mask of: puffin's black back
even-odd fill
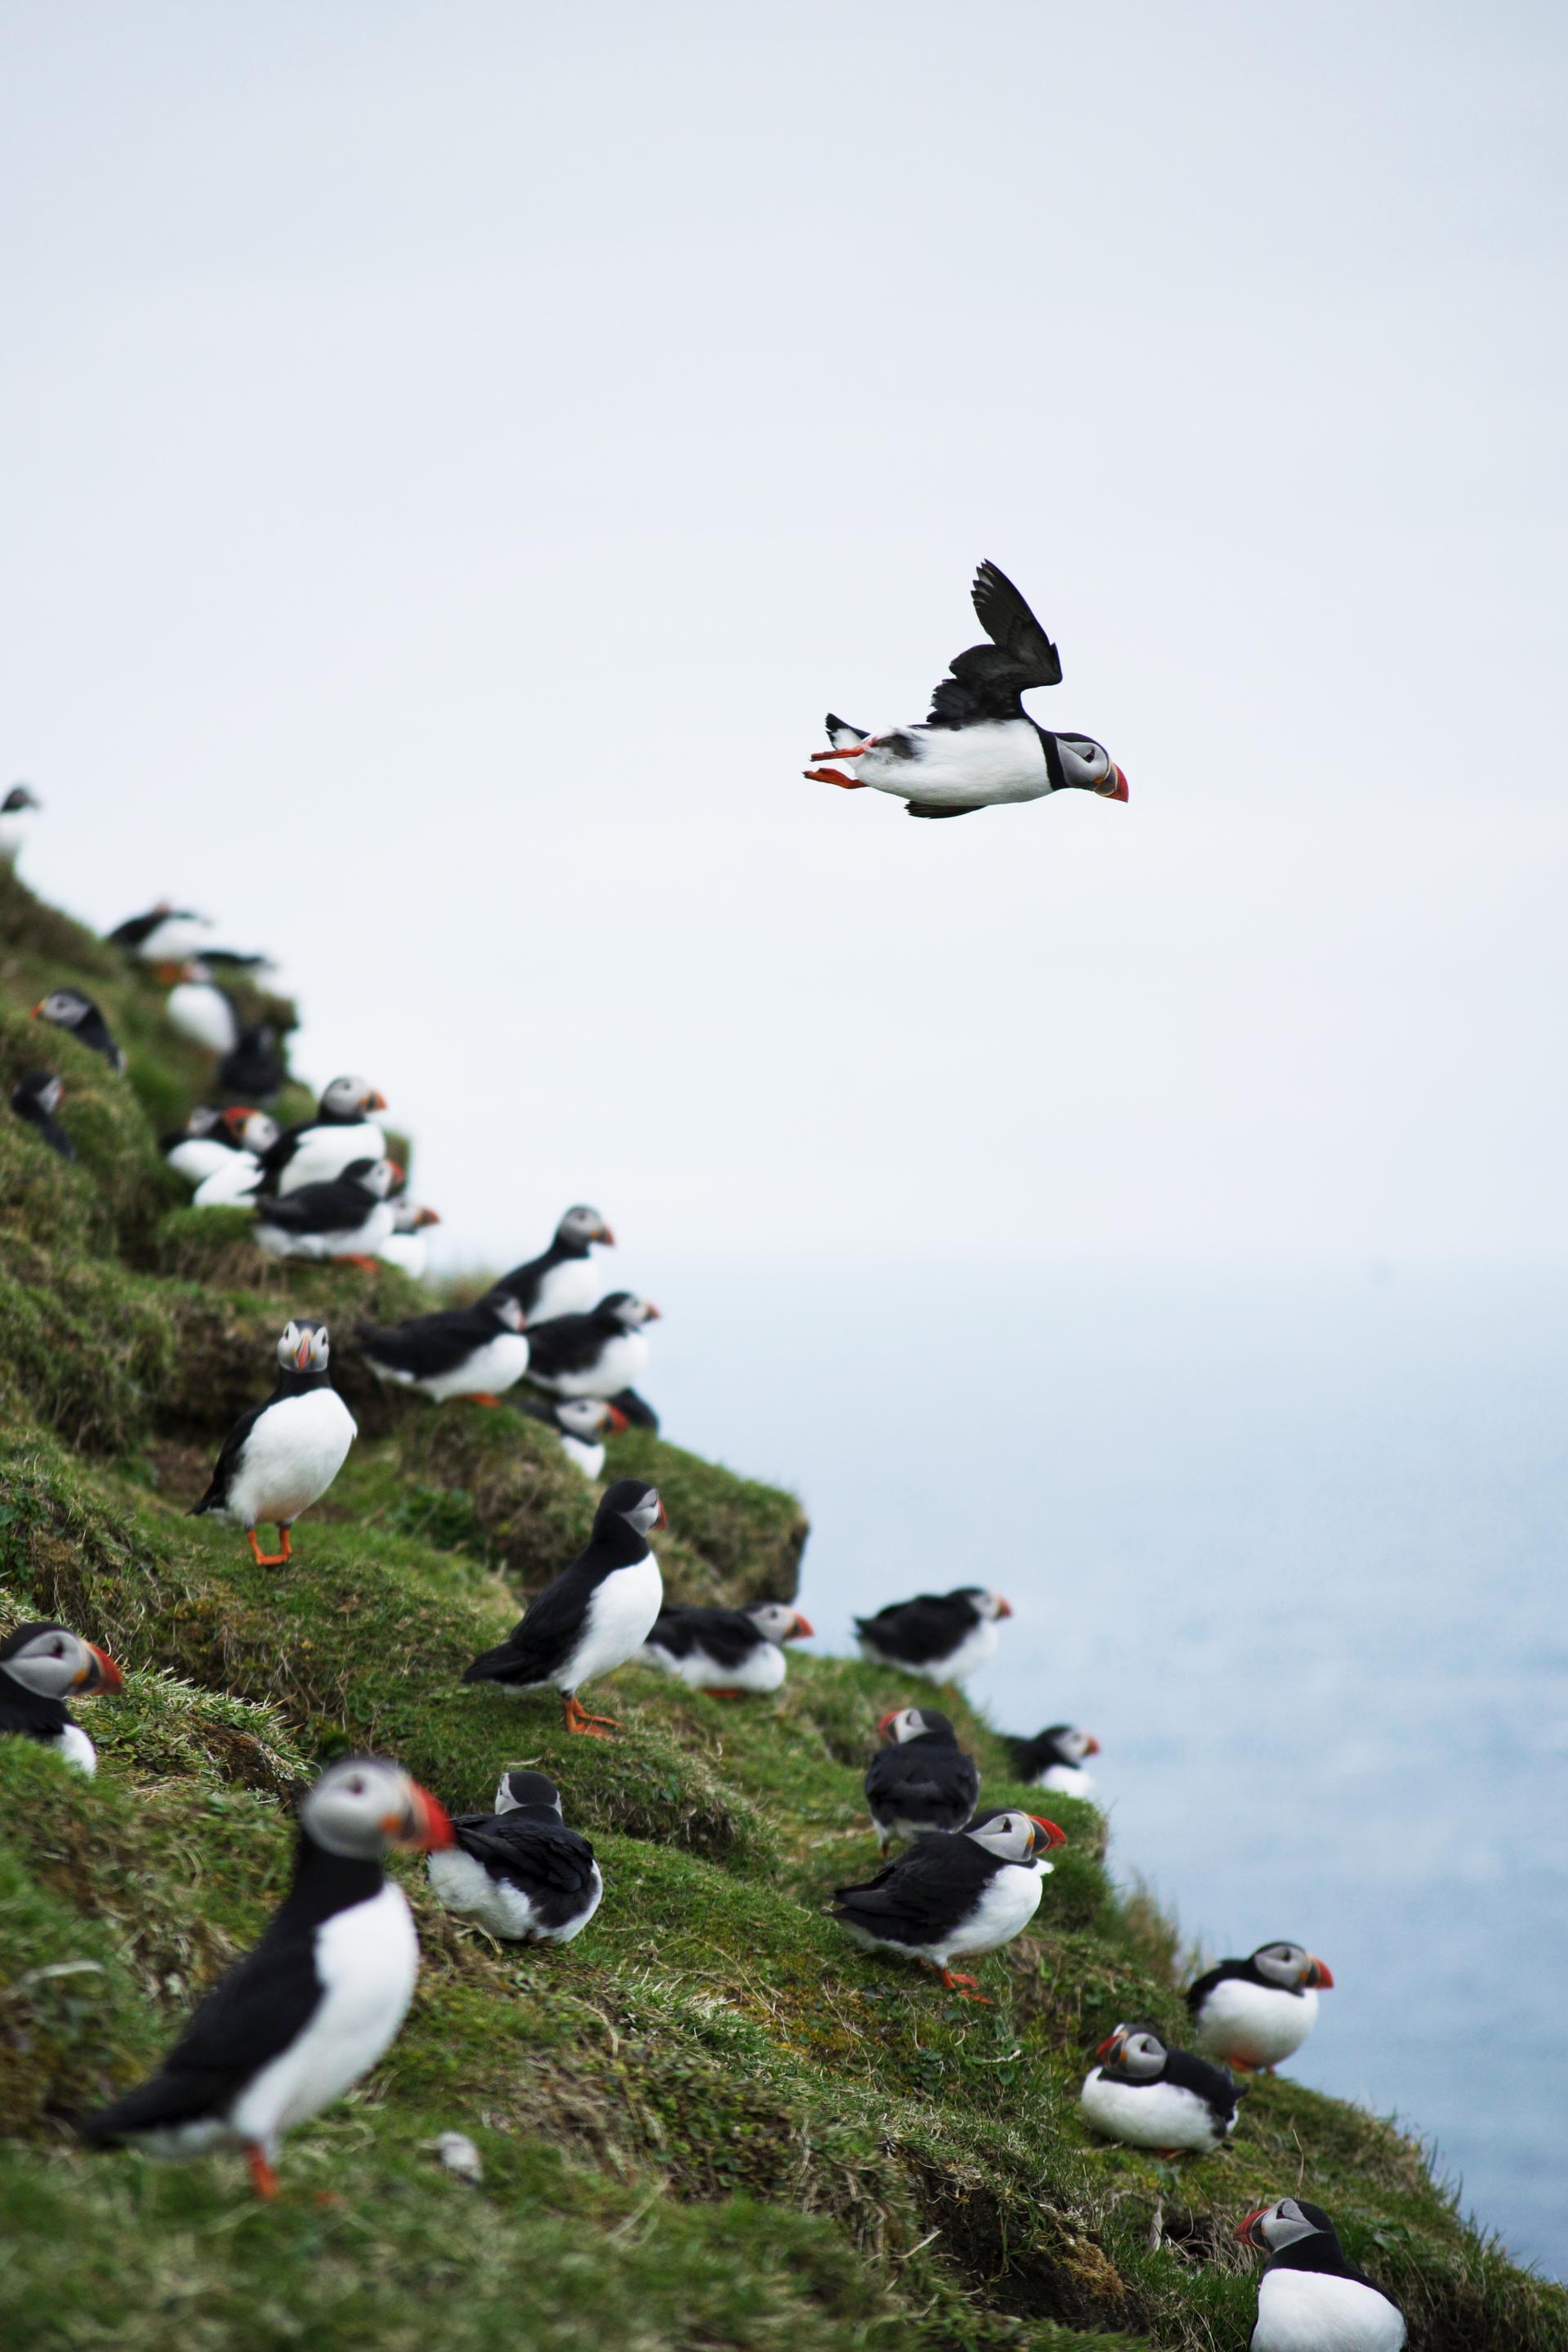
[[[862,1637],[890,1658],[916,1664],[930,1664],[950,1654],[982,1622],[975,1601],[983,1588],[966,1586],[945,1595],[923,1594],[905,1602],[889,1604],[872,1616],[854,1621]]]
[[[879,1937],[917,1947],[933,1941],[968,1916],[1003,1864],[973,1839],[961,1833],[935,1832],[919,1837],[906,1853],[864,1884],[835,1890],[832,1916],[861,1926]]]
[[[624,1517],[651,1491],[647,1481],[629,1477],[611,1484],[598,1505],[589,1542],[582,1553],[533,1600],[506,1642],[479,1655],[464,1672],[465,1684],[491,1680],[531,1686],[547,1682],[570,1658],[583,1633],[588,1604],[595,1588],[609,1575],[641,1559],[650,1547]]]
[[[679,1658],[689,1657],[699,1650],[724,1668],[739,1668],[767,1639],[743,1612],[715,1606],[673,1606],[662,1611],[647,1638]]]

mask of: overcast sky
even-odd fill
[[[305,1070],[363,1069],[417,1136],[416,1180],[459,1255],[518,1256],[584,1195],[649,1253],[1316,1257],[1560,1250],[1564,969],[1562,16],[1547,6],[1153,5],[533,5],[44,1],[1,7],[0,161],[6,228],[0,763],[48,803],[25,868],[38,887],[103,926],[164,895],[214,912],[236,943],[274,947],[306,1005]],[[829,705],[868,726],[919,716],[949,656],[974,638],[966,585],[983,554],[1014,574],[1062,647],[1067,680],[1035,713],[1101,738],[1131,779],[1126,808],[1079,795],[934,827],[802,778]]]

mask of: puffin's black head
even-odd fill
[[[18,782],[9,788],[0,807],[0,814],[15,814],[26,809],[40,808],[42,804],[26,782]]]
[[[908,1707],[886,1713],[879,1721],[879,1734],[889,1745],[900,1745],[928,1738],[939,1745],[957,1747],[956,1734],[951,1720],[936,1710],[920,1707]]]
[[[962,1832],[998,1860],[1013,1864],[1037,1864],[1047,1850],[1067,1843],[1066,1833],[1053,1822],[1008,1808],[981,1815]],[[1052,1865],[1043,1864],[1047,1874]]]
[[[1163,2075],[1169,2053],[1166,2045],[1152,2029],[1134,2023],[1121,2023],[1100,2044],[1095,2055],[1104,2069],[1133,2082],[1151,2082]]]
[[[331,1763],[299,1802],[298,1814],[305,1837],[325,1852],[348,1859],[376,1860],[393,1846],[407,1851],[425,1852],[453,1846],[456,1835],[445,1808],[394,1761],[372,1756],[349,1756]]]
[[[359,1158],[345,1165],[342,1171],[342,1178],[353,1181],[378,1200],[384,1201],[396,1184],[403,1181],[404,1171],[398,1163],[389,1159]]]
[[[227,1107],[221,1114],[222,1123],[237,1146],[260,1157],[280,1139],[278,1123],[266,1112],[244,1104]]]
[[[1090,790],[1100,796],[1124,803],[1129,799],[1128,782],[1122,771],[1113,762],[1105,749],[1093,739],[1072,733],[1041,731],[1046,740],[1047,766],[1053,790],[1074,788]]]
[[[623,1523],[645,1539],[653,1529],[668,1525],[658,1488],[640,1478],[626,1478],[616,1481],[606,1489],[595,1513],[595,1534],[618,1533]]]
[[[547,1809],[561,1816],[562,1801],[557,1787],[545,1774],[519,1768],[508,1768],[502,1774],[496,1792],[495,1810],[498,1814],[519,1808]]]
[[[1250,1957],[1251,1966],[1266,1981],[1290,1990],[1332,1989],[1334,1980],[1328,1965],[1300,1946],[1287,1941],[1277,1941],[1258,1948]]]
[[[558,1430],[584,1443],[590,1443],[626,1428],[628,1424],[626,1414],[607,1401],[589,1397],[556,1401],[552,1407],[552,1416]]]
[[[302,1374],[326,1371],[330,1361],[329,1330],[325,1323],[310,1318],[300,1318],[289,1320],[277,1343],[276,1355],[280,1367],[285,1370]]]
[[[1239,2240],[1271,2254],[1313,2235],[1322,2235],[1336,2252],[1340,2252],[1336,2231],[1324,2210],[1300,2198],[1286,2198],[1268,2207],[1251,2210],[1238,2226],[1236,2234]]]
[[[97,1009],[92,1001],[80,991],[67,986],[46,996],[34,1009],[34,1018],[42,1018],[63,1027],[74,1029],[95,1015]]]
[[[559,1221],[554,1238],[557,1243],[584,1252],[595,1243],[614,1246],[615,1236],[600,1213],[589,1204],[574,1204],[564,1213]]]
[[[335,1078],[323,1089],[319,1105],[319,1117],[326,1123],[356,1123],[369,1117],[372,1112],[387,1108],[384,1097],[358,1075],[346,1075]]]
[[[107,1654],[58,1623],[48,1622],[19,1625],[0,1644],[0,1670],[37,1696],[56,1699],[119,1692],[122,1686],[121,1670]]]
[[[763,1637],[779,1646],[791,1640],[815,1638],[815,1629],[805,1617],[786,1603],[765,1602],[749,1607],[742,1612]]]
[[[1086,1758],[1100,1752],[1100,1744],[1097,1738],[1070,1725],[1061,1724],[1047,1727],[1038,1737],[1039,1744],[1047,1745],[1056,1760],[1072,1769],[1080,1766]]]
[[[58,1107],[63,1095],[62,1082],[56,1074],[45,1069],[32,1069],[23,1073],[13,1088],[11,1101],[13,1108],[20,1113],[52,1118]]]
[[[947,1597],[951,1599],[963,1598],[971,1601],[982,1619],[992,1621],[1009,1617],[1014,1613],[1010,1603],[999,1594],[973,1585],[967,1585],[953,1590]]]
[[[659,1309],[626,1290],[605,1295],[595,1312],[609,1316],[627,1330],[638,1328],[650,1320],[659,1319]]]

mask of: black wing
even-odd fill
[[[907,1748],[884,1748],[873,1759],[865,1777],[865,1792],[872,1807],[928,1821],[946,1812],[952,1813],[955,1829],[969,1822],[979,1790],[979,1772],[972,1759],[959,1751],[944,1750],[917,1755]]]
[[[498,1280],[493,1286],[494,1292],[513,1297],[522,1309],[525,1318],[531,1314],[545,1275],[560,1261],[549,1251],[537,1257],[516,1266]]]
[[[1236,2111],[1240,2095],[1230,2071],[1182,2050],[1168,2050],[1163,2079],[1190,2090],[1205,2101],[1218,2125],[1223,2129]]]
[[[569,1894],[581,1894],[591,1883],[595,1860],[589,1841],[569,1828],[512,1814],[461,1818],[454,1824],[459,1847],[493,1873],[512,1880],[527,1890],[542,1885]]]
[[[871,1618],[855,1620],[860,1633],[891,1660],[920,1665],[931,1664],[951,1654],[978,1620],[972,1604],[950,1596],[921,1595],[909,1602],[889,1605]]]
[[[245,1444],[256,1423],[274,1398],[270,1396],[241,1416],[225,1440],[214,1467],[208,1487],[201,1500],[187,1512],[186,1516],[198,1516],[223,1507]]]
[[[467,1309],[444,1311],[409,1319],[393,1328],[362,1324],[356,1328],[356,1342],[363,1353],[394,1368],[425,1379],[454,1370],[495,1335],[496,1326],[492,1317]]]
[[[668,1648],[674,1656],[687,1657],[699,1649],[723,1668],[737,1668],[752,1656],[765,1638],[744,1614],[718,1607],[674,1607],[662,1612],[647,1641]]]
[[[374,1202],[374,1196],[355,1180],[342,1178],[305,1185],[277,1198],[268,1198],[258,1209],[259,1221],[293,1234],[313,1234],[354,1229],[363,1224]]]
[[[1026,688],[1060,684],[1062,673],[1058,652],[1016,587],[993,563],[982,562],[971,592],[976,613],[992,643],[961,652],[950,664],[951,677],[942,681],[934,691],[927,725],[956,726],[1023,716],[1020,697]]]
[[[913,1945],[929,1942],[967,1914],[981,1885],[991,1874],[986,1859],[973,1843],[952,1834],[937,1832],[918,1839],[909,1852],[863,1885],[836,1890],[833,1916],[853,1921],[874,1935]]]
[[[581,1638],[592,1587],[574,1572],[575,1563],[539,1593],[506,1642],[477,1657],[464,1672],[465,1684],[491,1680],[530,1686],[544,1684],[567,1663]]]
[[[1234,1963],[1223,1962],[1201,1976],[1188,1988],[1184,1997],[1189,2011],[1195,2015],[1204,2002],[1219,1984],[1229,1979],[1237,1972]]]
[[[594,1312],[552,1318],[530,1328],[530,1368],[548,1377],[587,1370],[598,1360],[607,1335],[605,1328]]]
[[[658,1412],[634,1390],[626,1388],[607,1401],[622,1412],[629,1423],[657,1434],[660,1426]]]

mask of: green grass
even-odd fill
[[[7,1007],[0,1007],[0,1080],[45,1057],[68,1073],[83,1165],[62,1168],[16,1120],[0,1118],[0,1620],[55,1612],[121,1658],[126,1691],[85,1711],[102,1759],[90,1785],[25,1742],[0,1742],[0,2200],[6,2217],[5,2340],[78,2352],[477,2351],[505,2342],[563,2352],[1013,2352],[1013,2347],[1242,2352],[1256,2283],[1230,2232],[1246,2207],[1301,2187],[1333,2211],[1349,2247],[1408,2307],[1413,2344],[1444,2352],[1542,2352],[1568,2344],[1568,2303],[1468,2230],[1414,2141],[1390,2123],[1282,2080],[1258,2084],[1226,2151],[1180,2169],[1089,2139],[1076,2095],[1092,2046],[1123,2015],[1180,2030],[1176,1937],[1148,1904],[1119,1895],[1105,1869],[1105,1821],[1085,1802],[1047,1801],[1068,1834],[1031,1933],[977,1969],[994,2007],[963,2004],[917,1969],[856,1951],[825,1915],[830,1891],[876,1866],[859,1783],[879,1714],[921,1690],[868,1664],[796,1652],[775,1699],[728,1704],[630,1668],[591,1695],[625,1726],[615,1746],[567,1738],[555,1703],[461,1686],[459,1670],[583,1540],[595,1496],[549,1434],[520,1413],[387,1397],[339,1349],[361,1437],[332,1493],[300,1523],[293,1565],[263,1570],[233,1529],[187,1517],[225,1428],[269,1382],[271,1339],[289,1311],[321,1312],[345,1339],[356,1318],[409,1312],[420,1295],[398,1275],[269,1265],[239,1216],[191,1213],[155,1159],[153,1128],[177,1122],[202,1079],[202,1060],[162,1031],[156,987],[6,884]],[[259,1932],[285,1879],[292,1790],[348,1742],[395,1751],[456,1810],[487,1804],[500,1766],[527,1759],[553,1773],[605,1867],[604,1907],[569,1950],[510,1951],[432,1906],[417,1867],[402,1871],[420,1923],[424,1973],[406,2030],[371,2082],[288,2143],[280,2202],[257,2206],[233,2157],[178,2168],[80,2148],[70,2119],[155,2062],[200,1989]],[[795,1500],[632,1431],[613,1444],[609,1470],[658,1478],[672,1519],[661,1553],[670,1591],[689,1599],[792,1596],[805,1528]],[[46,983],[87,985],[133,1052],[120,1080],[25,1019]],[[1024,1801],[990,1727],[952,1700],[992,1802]],[[442,2173],[432,2144],[455,2127],[482,2152],[478,2189]]]

